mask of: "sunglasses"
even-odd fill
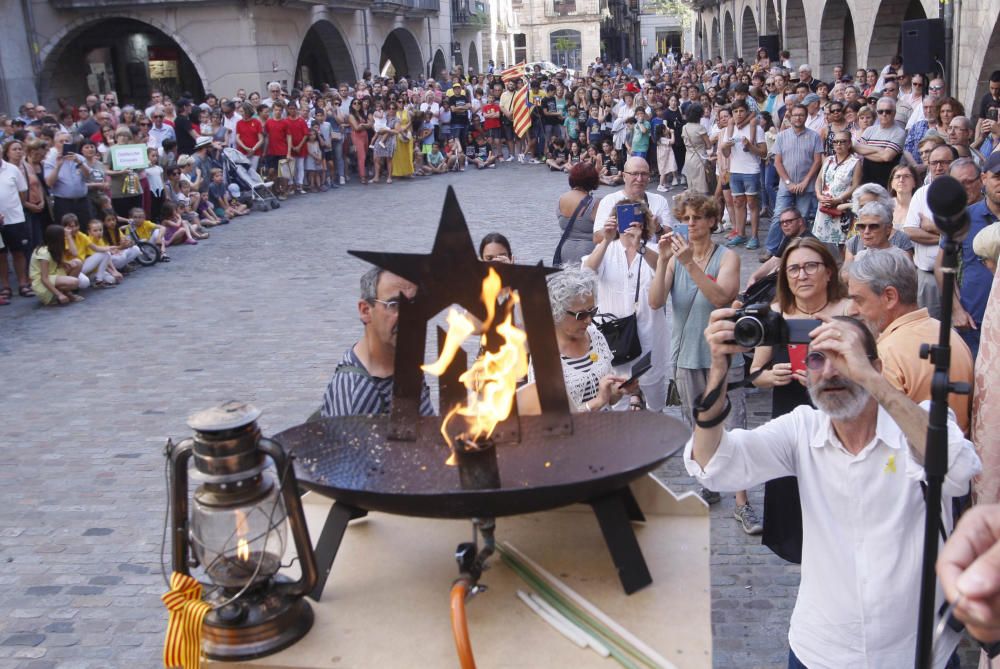
[[[868,224],[863,224],[859,223],[854,226],[858,231],[873,230],[877,230],[886,227],[881,224],[876,223]]]
[[[581,321],[591,319],[598,314],[598,307],[595,306],[589,309],[581,311],[576,311],[566,310],[566,314],[573,316],[577,321]]]
[[[880,115],[891,115],[895,114],[895,110],[889,109],[879,109],[881,110],[877,110],[877,114]]]

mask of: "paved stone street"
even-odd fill
[[[165,501],[163,445],[168,437],[187,437],[186,415],[230,398],[249,399],[265,411],[260,426],[269,435],[302,421],[316,406],[338,358],[359,334],[356,312],[357,279],[366,266],[345,254],[348,248],[428,251],[448,183],[455,185],[475,239],[494,229],[508,233],[520,262],[550,261],[557,235],[553,208],[567,180],[540,168],[510,164],[493,171],[366,187],[354,183],[330,193],[293,199],[276,212],[255,215],[216,230],[207,244],[172,249],[174,262],[139,271],[116,289],[88,293],[86,302],[66,308],[43,308],[23,298],[0,310],[0,355],[4,392],[0,445],[8,463],[0,472],[4,501],[0,514],[0,666],[33,669],[52,667],[158,667],[166,616],[158,597],[164,591],[159,556]],[[737,529],[729,496],[713,512],[712,593],[716,667],[779,667],[786,656],[785,630],[799,574]],[[693,487],[676,456],[661,471],[676,490]],[[750,409],[756,421],[767,415],[768,395],[756,394]],[[744,253],[744,277],[757,265],[755,254]],[[751,494],[759,509],[760,490]]]

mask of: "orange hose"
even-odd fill
[[[450,597],[451,621],[453,634],[461,669],[476,669],[469,635],[465,609],[465,598],[469,585],[468,581],[464,579],[459,579],[452,586]]]

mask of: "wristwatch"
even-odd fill
[[[785,185],[791,185],[791,180],[786,178],[784,181]]]

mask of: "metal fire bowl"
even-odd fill
[[[274,436],[293,455],[298,483],[318,493],[361,509],[413,516],[448,518],[491,517],[538,512],[592,499],[621,488],[656,467],[684,445],[691,431],[680,421],[654,412],[604,412],[572,415],[572,434],[554,436],[545,428],[553,423],[539,416],[519,417],[520,441],[505,443],[502,430],[496,447],[502,489],[470,492],[460,488],[458,467],[445,464],[450,453],[439,431],[440,417],[418,418],[415,441],[388,440],[389,416],[358,416],[329,418],[303,424]]]

